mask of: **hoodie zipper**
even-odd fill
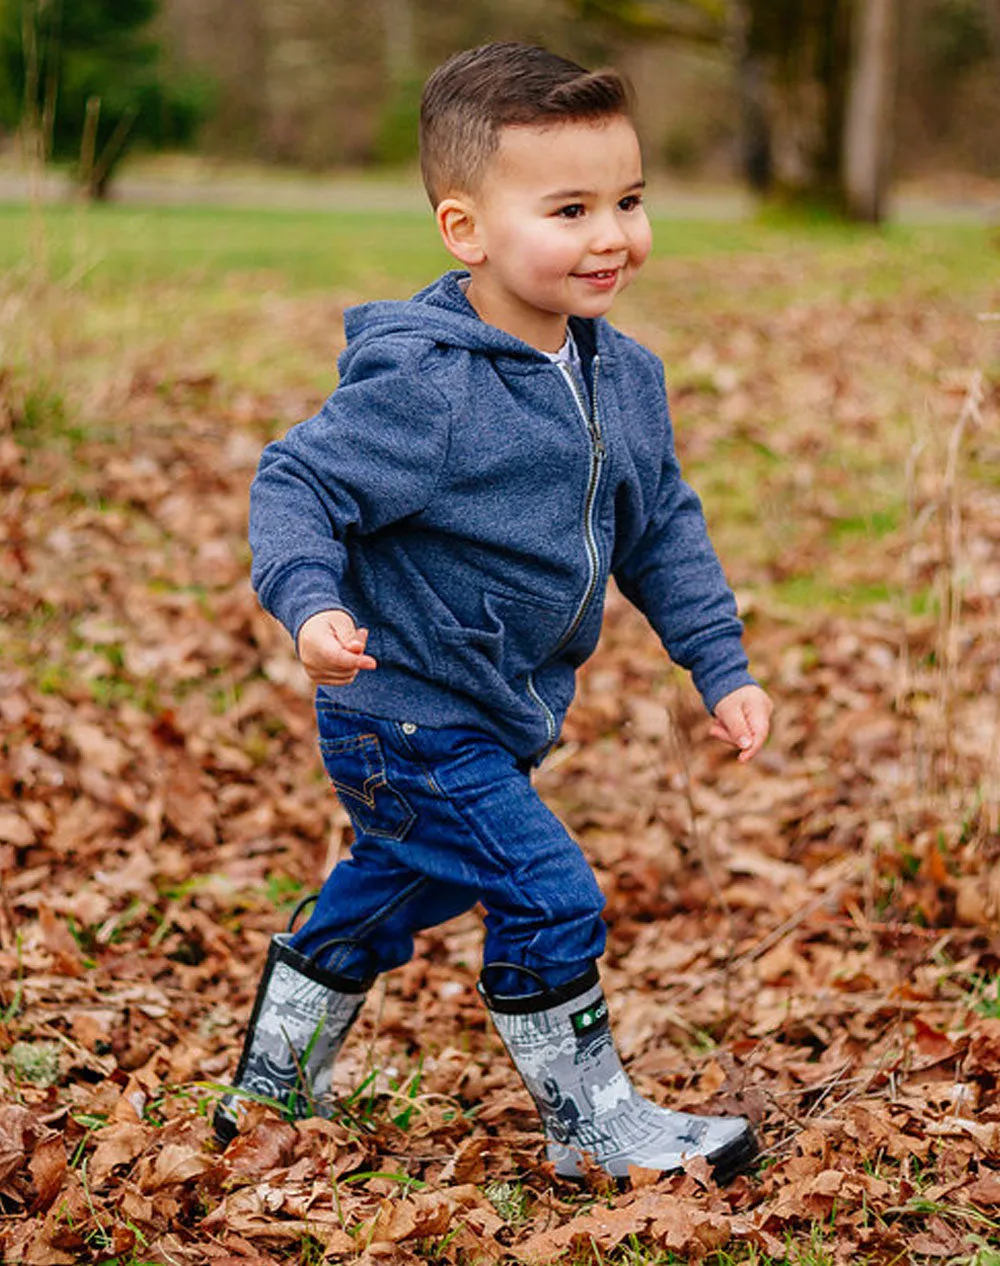
[[[594,515],[597,489],[606,452],[600,423],[597,400],[597,390],[600,365],[599,357],[595,356],[593,362],[592,408],[588,411],[585,400],[568,365],[560,362],[559,369],[569,386],[587,431],[591,446],[590,467],[584,513],[584,539],[588,560],[588,579],[586,588],[571,623],[552,654],[558,653],[572,639],[582,622],[595,590],[599,573],[599,554],[594,527]]]
[[[606,451],[599,417],[597,388],[600,364],[599,356],[595,356],[593,362],[592,406],[590,410],[570,367],[563,361],[556,367],[567,383],[585,426],[590,444],[590,465],[584,511],[584,541],[588,562],[588,578],[584,593],[568,627],[552,652],[553,657],[566,646],[580,627],[595,592],[599,573],[599,553],[594,526],[596,495]],[[539,693],[532,673],[528,673],[526,681],[528,693],[542,710],[546,726],[548,746],[556,739],[556,726],[554,714]]]

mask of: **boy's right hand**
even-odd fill
[[[357,628],[348,612],[334,609],[317,613],[305,621],[298,632],[297,653],[310,680],[317,685],[346,685],[353,681],[359,671],[375,669],[378,665],[375,659],[364,653],[368,634],[367,628]]]

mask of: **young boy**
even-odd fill
[[[609,574],[648,618],[674,660],[690,670],[713,718],[712,733],[752,759],[767,738],[771,704],[748,673],[735,604],[708,538],[698,498],[679,477],[659,360],[601,319],[650,253],[640,153],[623,81],[613,72],[593,73],[541,49],[504,42],[461,53],[436,70],[426,86],[421,111],[421,166],[444,245],[461,265],[407,302],[376,302],[348,311],[339,385],[320,413],[265,449],[251,495],[252,576],[262,604],[288,628],[316,692],[321,752],[357,836],[350,855],[334,868],[301,930],[274,936],[232,1093],[219,1104],[215,1127],[224,1141],[236,1132],[241,1090],[280,1100],[296,1115],[327,1111],[332,1062],[375,976],[409,960],[415,932],[483,904],[486,930],[480,993],[540,1113],[556,1173],[576,1176],[584,1152],[614,1177],[636,1165],[669,1171],[703,1155],[723,1179],[753,1159],[757,1145],[744,1119],[694,1116],[663,1110],[638,1095],[617,1057],[595,963],[604,949],[603,897],[579,848],[531,788],[530,773],[556,742],[580,666],[596,646]]]

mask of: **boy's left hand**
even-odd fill
[[[753,758],[763,746],[768,736],[773,705],[767,694],[757,685],[747,685],[736,690],[723,698],[716,706],[710,731],[711,735],[740,749],[739,761],[746,762]]]

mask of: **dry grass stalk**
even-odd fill
[[[949,435],[940,503],[941,507],[940,524],[942,533],[941,574],[944,586],[938,642],[940,671],[938,713],[943,726],[943,746],[939,788],[944,791],[951,785],[955,772],[955,756],[953,742],[959,663],[959,653],[964,585],[963,580],[961,457],[965,435],[970,424],[982,426],[981,406],[984,400],[982,371],[975,371],[968,386],[958,418]]]
[[[677,694],[679,687],[675,674],[674,679],[674,706],[667,708],[670,742],[680,775],[689,816],[691,836],[694,846],[718,907],[723,914],[726,946],[726,956],[722,969],[726,1014],[731,1016],[733,1009],[733,978],[732,969],[737,953],[733,915],[719,880],[714,851],[701,828],[700,814],[694,796],[689,740],[675,720],[678,705]]]
[[[963,621],[965,594],[970,576],[963,535],[963,460],[969,431],[983,427],[984,375],[979,369],[971,374],[957,419],[948,433],[941,469],[926,476],[930,489],[921,497],[921,465],[932,446],[927,436],[919,436],[911,446],[906,466],[906,547],[903,560],[903,610],[901,614],[895,708],[904,721],[904,757],[910,765],[911,798],[897,804],[899,835],[909,836],[924,807],[935,808],[945,804],[950,815],[967,813],[971,788],[961,786],[955,736],[961,694],[961,657],[965,631]],[[913,657],[913,631],[909,608],[921,592],[921,574],[928,566],[928,527],[936,521],[936,544],[932,562],[937,614],[932,646],[933,667],[932,686],[925,685]],[[1000,710],[992,738],[990,768],[996,769]],[[873,876],[878,874],[877,845],[869,857]],[[868,918],[874,914],[874,893],[868,894]],[[995,804],[989,816],[996,818]]]

